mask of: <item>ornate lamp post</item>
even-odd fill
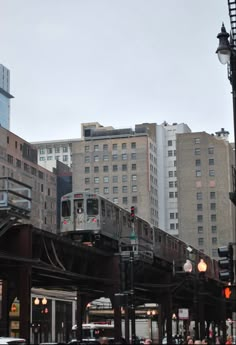
[[[200,281],[199,292],[200,297],[199,300],[199,310],[200,328],[200,339],[204,339],[205,337],[205,322],[204,303],[204,298],[203,294],[204,292],[204,285],[205,273],[207,269],[207,265],[203,259],[200,259],[200,261],[197,266],[199,274]]]
[[[228,68],[228,78],[232,86],[233,108],[234,131],[234,140],[236,143],[236,49],[233,37],[230,37],[230,43],[229,40],[229,35],[225,28],[224,24],[222,24],[221,31],[217,36],[219,40],[219,45],[216,51],[218,55],[219,60],[223,65],[227,64]],[[230,194],[230,199],[236,207],[236,171],[233,165],[233,190]],[[234,156],[234,165],[236,161],[236,150],[234,150],[235,155]]]

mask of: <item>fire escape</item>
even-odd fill
[[[31,187],[10,177],[1,177],[0,180],[0,237],[9,229],[14,225],[21,223],[29,219],[30,218],[31,204]]]

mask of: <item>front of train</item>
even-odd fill
[[[60,230],[61,234],[69,236],[74,240],[77,240],[84,243],[88,242],[88,245],[93,243],[96,237],[100,236],[100,212],[99,199],[98,195],[84,192],[77,193],[70,193],[63,196],[61,200],[61,226]]]

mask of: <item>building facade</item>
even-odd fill
[[[56,176],[52,173],[37,164],[37,149],[32,145],[13,133],[0,126],[0,177],[10,177],[31,187],[32,191],[31,218],[27,222],[38,228],[52,232],[56,232],[56,214],[57,210],[56,197]]]
[[[10,73],[9,69],[8,69],[1,64],[0,65],[0,126],[10,130],[10,99],[14,97],[10,94]]]
[[[186,242],[213,257],[218,257],[217,249],[219,246],[226,245],[233,240],[235,211],[232,203],[229,199],[229,192],[232,191],[232,166],[234,163],[234,155],[232,147],[226,139],[217,133],[217,137],[203,132],[196,133],[191,133],[177,134],[176,151],[178,195],[179,237]]]
[[[175,123],[171,124],[165,122],[162,124],[157,126],[157,160],[158,182],[159,227],[172,235],[177,236],[179,235],[178,226],[178,190],[176,170],[176,134],[185,133],[190,133],[191,131],[187,125],[183,123],[179,124]]]
[[[112,201],[129,210],[132,204],[136,209],[136,214],[157,226],[158,222],[157,176],[156,135],[156,124],[144,124],[136,125],[134,131],[130,128],[120,129],[115,129],[112,127],[104,127],[97,123],[81,124],[82,141],[72,142],[73,182],[73,190],[81,190],[101,194],[108,198]]]
[[[53,169],[57,167],[57,161],[59,161],[66,165],[70,167],[72,167],[72,161],[71,157],[72,153],[72,142],[75,141],[79,141],[79,139],[71,139],[73,140],[67,139],[69,140],[58,140],[43,142],[34,142],[30,143],[32,144],[37,148],[38,154],[38,164],[48,170],[53,171]]]

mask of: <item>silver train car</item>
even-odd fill
[[[187,249],[189,247],[186,243],[162,230],[156,227],[139,217],[135,216],[133,224],[130,218],[130,212],[121,207],[100,195],[88,192],[78,192],[66,193],[61,199],[61,227],[60,229],[61,235],[68,236],[72,239],[90,246],[94,246],[112,250],[118,250],[122,245],[129,250],[130,242],[133,231],[134,231],[139,249],[144,252],[152,252],[153,258],[166,260],[171,263],[176,262],[176,263],[185,262],[186,258],[191,255],[194,262],[198,263],[202,257],[207,264],[207,276],[214,278],[218,277],[218,266],[217,262],[208,256],[192,247],[190,254]]]

